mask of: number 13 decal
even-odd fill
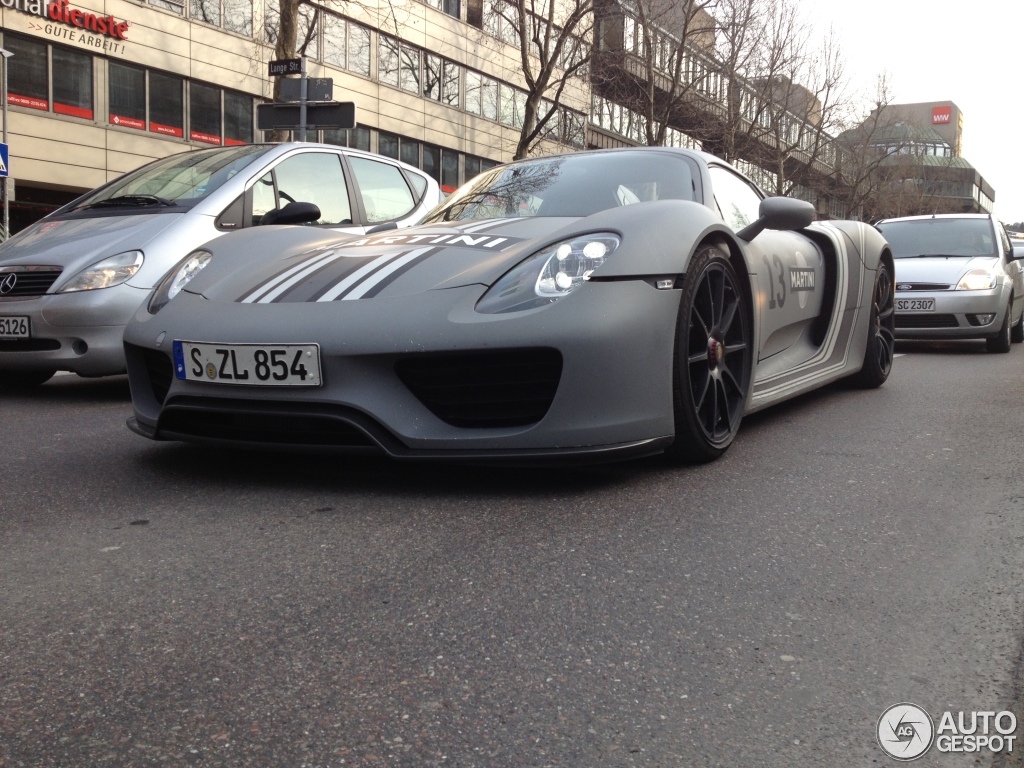
[[[781,292],[775,295],[773,291],[773,285],[775,278],[773,275],[772,263],[767,255],[762,257],[768,271],[769,281],[769,309],[780,308],[784,306],[786,297],[785,272],[783,263],[777,254],[772,257],[775,267],[778,271],[777,281]]]

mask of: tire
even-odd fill
[[[666,453],[676,462],[699,463],[715,460],[725,452],[737,433],[746,403],[751,376],[753,347],[753,330],[750,307],[735,271],[726,255],[715,246],[704,246],[694,256],[684,277],[677,325],[674,358],[674,404],[675,440]]]
[[[1011,328],[1011,343],[1020,343],[1024,342],[1024,313],[1023,311],[1020,320]]]
[[[877,388],[887,380],[893,364],[895,343],[894,283],[887,264],[881,261],[877,270],[873,292],[868,334],[863,367],[859,372],[850,377],[849,382],[856,387],[866,389]]]
[[[29,389],[41,385],[47,381],[55,374],[55,370],[45,370],[43,371],[0,371],[0,388],[9,389]]]
[[[986,340],[987,351],[991,353],[1008,353],[1011,348],[1011,332],[1010,322],[1012,310],[1012,300],[1007,306],[1003,324],[998,334],[994,337]]]

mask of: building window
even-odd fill
[[[194,20],[217,26],[221,26],[220,0],[192,0],[190,6],[190,17]]]
[[[397,135],[388,133],[381,131],[378,136],[378,153],[384,156],[397,160],[399,159],[399,138]]]
[[[181,138],[183,134],[184,121],[183,116],[184,109],[183,92],[184,81],[180,78],[155,72],[149,72],[149,98],[150,132]]]
[[[224,123],[225,145],[234,145],[250,143],[253,139],[253,97],[244,94],[228,91],[224,91]]]
[[[296,34],[296,56],[305,56],[312,60],[319,60],[319,50],[317,30],[320,11],[317,7],[303,4],[299,6],[299,13]]]
[[[459,104],[459,83],[460,67],[456,64],[430,54],[424,54],[424,85],[423,94],[428,98],[457,108]]]
[[[253,28],[253,0],[224,0],[223,25],[225,29],[252,38]]]
[[[93,100],[93,68],[91,55],[55,46],[52,50],[52,62],[53,70],[61,75],[53,81],[53,112],[90,120],[94,119]]]
[[[184,0],[178,1],[180,0],[149,0],[150,3],[156,7],[171,11],[180,15],[184,15],[185,11]]]
[[[441,157],[441,175],[440,182],[442,190],[447,193],[454,192],[459,185],[459,154],[451,150],[443,149]]]
[[[398,75],[399,45],[397,40],[381,35],[379,39],[378,64],[378,82],[398,87]]]
[[[109,120],[112,124],[145,131],[146,111],[146,75],[145,70],[109,61],[108,66],[109,90]]]
[[[460,5],[459,0],[422,0],[426,4],[451,16],[458,18],[460,17]]]
[[[4,34],[4,47],[14,55],[8,61],[8,103],[13,105],[49,111],[49,85],[47,51],[46,44],[8,34]]]
[[[370,129],[364,126],[357,126],[353,129],[325,129],[323,132],[323,137],[322,141],[325,143],[348,147],[368,152],[370,152],[370,140],[371,134]]]
[[[420,167],[420,142],[402,137],[400,139],[400,150],[399,159],[403,162],[416,167]]]
[[[400,56],[399,87],[404,90],[419,94],[420,90],[420,53],[418,49],[402,44],[400,48]]]
[[[191,82],[189,103],[190,109],[190,140],[213,144],[221,145],[221,93],[220,89]]]

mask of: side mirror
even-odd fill
[[[789,197],[770,197],[762,200],[759,206],[759,218],[737,233],[738,237],[749,242],[765,229],[780,230],[798,230],[809,226],[816,219],[816,211],[812,203]]]
[[[1014,260],[1024,260],[1024,245],[1013,245],[1012,248],[1011,258]]]
[[[279,209],[272,210],[263,215],[259,225],[267,225],[276,224],[280,225],[289,224],[300,224],[312,222],[319,220],[321,216],[321,211],[315,204],[304,202],[292,202]]]

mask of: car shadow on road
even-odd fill
[[[898,340],[895,347],[896,354],[964,355],[985,355],[989,354],[984,340]]]
[[[5,404],[19,402],[44,402],[57,403],[62,402],[79,404],[123,402],[130,407],[130,393],[127,375],[123,375],[94,378],[84,378],[75,374],[59,373],[44,384],[33,388],[19,389],[8,389],[0,388],[0,396]]]

